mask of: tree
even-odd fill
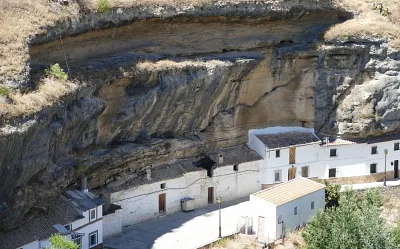
[[[320,211],[316,216],[311,219],[302,234],[307,244],[306,249],[390,249],[395,248],[393,240],[383,220],[380,216],[380,208],[382,201],[378,191],[374,189],[367,190],[362,197],[353,190],[348,189],[340,195],[338,206],[329,207],[324,211]]]
[[[50,243],[50,247],[45,248],[48,249],[79,249],[79,245],[78,245],[72,241],[68,241],[65,237],[60,234],[53,234],[49,239]]]
[[[326,196],[326,203],[325,207],[327,208],[337,206],[339,201],[341,186],[337,184],[331,184],[331,183],[327,181],[325,182],[326,188],[325,192]]]

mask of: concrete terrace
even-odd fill
[[[212,204],[206,207],[197,209],[191,213],[180,212],[148,221],[140,223],[124,228],[121,235],[109,238],[104,240],[104,245],[106,249],[192,249],[200,247],[210,243],[218,239],[218,204]],[[236,233],[238,222],[240,217],[245,214],[249,204],[248,197],[233,201],[222,203],[222,237]]]

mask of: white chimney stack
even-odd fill
[[[223,163],[223,156],[221,153],[219,156],[219,162],[220,164]]]
[[[147,180],[151,180],[151,168],[147,168],[149,169],[146,169],[146,174]]]
[[[84,175],[81,179],[81,191],[85,193],[88,193],[87,182],[87,177],[85,176]]]

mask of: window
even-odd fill
[[[312,201],[311,204],[311,210],[314,210],[315,206],[314,201]]]
[[[398,143],[394,143],[394,151],[396,151],[400,149],[400,143],[396,142]]]
[[[303,177],[309,177],[309,166],[305,166],[301,168],[302,176]]]
[[[372,148],[371,146],[371,154],[378,154],[377,150],[377,146],[373,146]]]
[[[97,215],[96,210],[97,209],[92,209],[88,212],[90,212],[90,219],[89,220],[91,221],[96,219],[96,213]]]
[[[278,218],[278,224],[282,224],[283,223],[282,216],[283,215],[279,215]]]
[[[207,176],[209,177],[213,177],[213,170],[212,169],[208,169],[207,172]]]
[[[94,246],[97,245],[98,241],[98,236],[97,238],[98,232],[99,231],[96,231],[89,234],[89,248]]]
[[[337,149],[330,149],[330,157],[337,157]]]
[[[162,183],[161,185],[160,183],[160,188],[163,189],[165,189],[166,185],[166,183]]]
[[[276,158],[279,158],[280,156],[280,150],[276,150],[275,152],[276,154]]]
[[[71,224],[68,224],[64,226],[69,232],[70,230],[71,232],[72,228]]]
[[[336,177],[336,168],[333,168],[329,169],[329,178],[334,177]]]
[[[238,165],[233,165],[233,169],[234,171],[238,171]]]
[[[278,170],[274,172],[275,182],[277,182],[281,181],[281,172],[282,171]]]
[[[77,244],[79,247],[80,248],[82,248],[82,238],[80,237],[81,238],[74,239],[73,242]]]
[[[294,207],[294,215],[297,215],[297,207]]]
[[[377,165],[375,162],[374,164],[370,164],[370,171],[371,175],[372,173],[376,173],[377,171],[376,172]]]

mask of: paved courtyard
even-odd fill
[[[180,212],[145,222],[137,224],[124,228],[122,234],[118,236],[106,239],[104,243],[105,248],[114,249],[192,249],[197,248],[212,242],[218,239],[218,227],[219,221],[218,208],[218,204],[213,204],[203,208],[197,209],[193,212]],[[236,232],[239,219],[242,215],[246,214],[246,210],[249,204],[247,197],[230,202],[222,203],[222,236],[226,236]]]

